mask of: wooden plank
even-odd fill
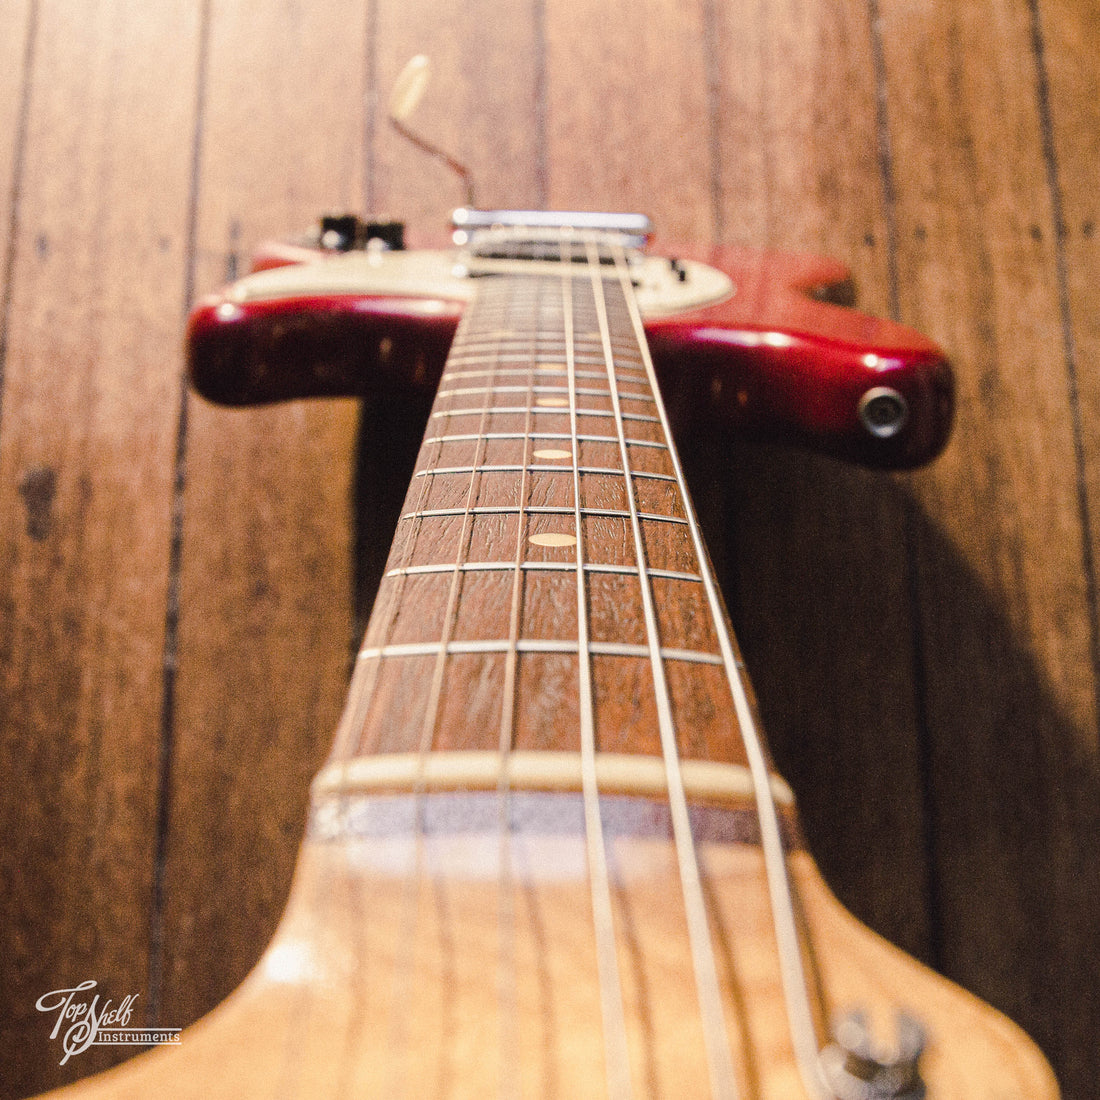
[[[178,734],[165,886],[163,1021],[187,1022],[225,998],[252,964],[281,913],[304,816],[306,785],[329,744],[344,693],[350,635],[347,509],[355,415],[353,406],[307,405],[245,413],[213,410],[196,401],[191,404],[181,605]],[[212,289],[262,236],[284,233],[327,209],[356,208],[360,194],[374,195],[374,205],[442,227],[453,203],[429,161],[360,113],[360,100],[346,89],[363,87],[374,104],[412,52],[424,50],[433,56],[439,86],[468,88],[463,109],[424,102],[425,131],[449,148],[461,148],[475,169],[506,155],[492,145],[502,133],[523,134],[518,112],[531,95],[529,80],[514,97],[503,92],[507,64],[481,74],[484,56],[515,59],[533,37],[533,24],[461,6],[448,21],[434,4],[419,12],[349,4],[303,38],[295,20],[278,12],[259,22],[246,12],[223,12],[212,26],[201,188],[199,289]],[[529,142],[523,155],[506,152],[515,170],[485,196],[503,203],[529,201],[536,187]],[[357,477],[372,493],[393,477],[394,456],[366,438]],[[362,180],[361,134],[378,135],[369,153],[381,183]],[[366,409],[364,421],[392,432],[393,411]],[[369,517],[374,541],[388,542],[385,520]],[[205,886],[215,867],[225,889],[212,896]],[[495,114],[484,109],[490,83],[500,105]],[[417,414],[416,402],[395,417],[404,424]],[[346,49],[347,41],[365,42],[364,54]],[[484,27],[500,27],[499,49]],[[243,768],[254,778],[241,789]]]
[[[478,203],[490,207],[541,207],[545,202],[546,181],[541,76],[544,63],[537,3],[519,5],[501,0],[449,1],[418,0],[414,3],[377,3],[369,47],[373,75],[370,96],[375,109],[370,121],[366,193],[373,213],[406,220],[410,242],[437,247],[445,241],[451,212],[463,201],[462,185],[453,173],[399,136],[387,123],[388,98],[397,76],[411,57],[420,53],[430,58],[432,77],[423,100],[409,122],[413,129],[466,164],[472,174]],[[356,620],[360,634],[365,627],[416,456],[433,393],[395,391],[378,400],[364,402],[356,466],[355,491]]]
[[[300,404],[249,411],[223,411],[192,397],[188,408],[177,681],[163,888],[161,1021],[180,1027],[218,1003],[239,983],[262,949],[283,908],[303,823],[309,781],[329,744],[345,689],[350,633],[348,502],[356,412],[352,402]],[[210,24],[198,188],[196,292],[213,290],[235,274],[262,239],[299,232],[323,212],[356,208],[361,192],[366,4],[348,0],[307,21],[288,6],[218,5]]]
[[[478,204],[487,208],[541,205],[543,187],[537,105],[539,58],[535,4],[508,4],[500,0],[395,3],[379,1],[377,16],[377,107],[372,165],[379,209],[407,220],[413,232],[439,241],[448,229],[450,212],[464,201],[459,178],[397,135],[384,119],[392,84],[407,61],[417,52],[429,56],[433,75],[425,98],[409,122],[413,129],[466,164],[473,176]]]
[[[1065,381],[1075,433],[1080,440],[1081,453],[1077,465],[1082,515],[1087,521],[1090,553],[1082,564],[1095,571],[1100,552],[1100,506],[1096,489],[1100,482],[1100,386],[1091,367],[1100,352],[1100,327],[1096,322],[1097,273],[1100,268],[1100,199],[1095,186],[1095,167],[1100,159],[1100,72],[1095,61],[1100,54],[1100,14],[1095,9],[1055,8],[1043,3],[1037,10],[1033,30],[1040,98],[1040,116],[1048,165],[1048,177],[1061,220],[1055,240],[1063,325],[1061,348],[1066,364]],[[1100,748],[1100,732],[1094,727],[1081,746],[1092,755]],[[1095,591],[1091,592],[1089,613],[1096,617]]]
[[[710,241],[714,230],[710,185],[710,133],[708,122],[702,8],[695,4],[654,0],[635,4],[618,0],[614,3],[546,4],[546,20],[549,198],[552,208],[638,210],[651,215],[662,237],[676,241]]]
[[[1056,216],[1055,259],[1058,269],[1065,371],[1050,371],[1065,383],[1079,456],[1076,467],[1079,510],[1088,536],[1082,563],[1087,603],[1075,610],[1074,627],[1080,630],[1083,618],[1091,629],[1094,677],[1098,623],[1096,570],[1100,555],[1100,386],[1093,366],[1100,356],[1100,329],[1096,320],[1100,303],[1100,247],[1097,240],[1100,206],[1096,185],[1096,165],[1100,160],[1100,16],[1095,6],[1039,4],[1034,7],[1033,39],[1039,68],[1040,114]],[[1100,1054],[1094,1039],[1100,1028],[1100,1008],[1095,993],[1100,977],[1100,930],[1095,919],[1095,900],[1100,889],[1100,869],[1092,840],[1100,831],[1100,770],[1097,725],[1085,719],[1057,724],[1058,742],[1048,742],[1044,753],[1055,766],[1050,769],[1049,835],[1059,857],[1055,875],[1043,883],[1054,924],[1055,971],[1045,976],[1047,1010],[1057,1014],[1046,1041],[1056,1057],[1066,1097],[1089,1095],[1100,1072]],[[1084,665],[1078,668],[1085,692],[1094,681]]]
[[[178,335],[181,312],[197,25],[192,3],[161,4],[154,19],[139,5],[107,0],[73,11],[71,4],[39,4],[16,225],[0,451],[0,711],[4,716],[1,768],[8,794],[0,804],[6,844],[0,874],[0,924],[4,929],[0,1026],[6,1092],[20,1095],[120,1060],[120,1048],[99,1047],[59,1067],[60,1053],[34,1003],[42,994],[91,978],[114,1000],[146,992],[148,930],[157,753],[173,450],[179,395]]]
[[[1089,579],[1084,566],[1077,463],[1057,275],[1056,234],[1028,7],[991,1],[968,6],[882,4],[889,119],[897,163],[897,212],[901,315],[941,340],[957,356],[960,414],[954,443],[942,461],[917,482],[917,543],[934,787],[935,847],[944,967],[1031,1030],[1063,1074],[1077,1061],[1076,1081],[1094,1083],[1095,1071],[1080,1073],[1086,1035],[1096,1035],[1095,972],[1083,959],[1096,959],[1097,864],[1083,861],[1076,847],[1096,830],[1096,711]]]
[[[0,258],[0,300],[6,313],[9,252],[12,221],[16,215],[14,205],[21,185],[20,157],[24,146],[24,112],[30,77],[28,50],[33,47],[35,21],[32,0],[5,5],[0,14],[0,188]],[[2,403],[2,383],[0,383],[0,403]],[[0,318],[0,326],[6,322]]]
[[[912,648],[912,612],[908,590],[904,482],[772,447],[733,444],[719,440],[710,454],[727,464],[725,520],[732,559],[725,583],[778,764],[796,788],[812,849],[840,897],[865,921],[910,952],[927,959],[931,953],[919,732]],[[870,21],[863,3],[768,5],[731,3],[718,6],[710,49],[716,61],[720,199],[726,234],[771,248],[823,252],[851,265],[862,308],[886,316],[891,311],[889,214],[880,159]]]

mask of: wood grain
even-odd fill
[[[158,1011],[163,1020],[190,1021],[232,991],[255,960],[255,941],[269,937],[289,885],[293,859],[284,839],[301,834],[307,784],[330,740],[345,682],[350,637],[348,501],[356,409],[349,403],[226,412],[191,397],[187,409],[176,691],[169,739],[160,928]],[[364,37],[365,6],[355,0],[327,8],[323,18],[300,19],[289,8],[258,10],[229,6],[210,19],[205,46],[202,140],[197,167],[195,292],[213,290],[234,274],[263,237],[306,228],[322,211],[356,206],[362,189],[363,55],[345,44]],[[206,875],[214,865],[226,891],[209,891]],[[247,759],[253,777],[242,782],[242,765]]]
[[[817,458],[731,443],[712,433],[688,460],[701,473],[726,458],[726,472],[713,489],[713,508],[703,514],[711,546],[727,547],[718,562],[742,643],[754,657],[751,666],[781,770],[795,777],[813,851],[847,904],[911,953],[928,960],[932,948],[919,718],[919,687],[914,681],[911,604],[906,575],[906,504],[886,478]],[[737,4],[716,7],[713,49],[717,79],[719,207],[725,234],[773,248],[811,248],[843,258],[852,270],[862,309],[885,316],[890,312],[891,265],[890,210],[879,158],[871,22],[865,4]]]
[[[276,941],[240,992],[181,1039],[181,1045],[147,1055],[113,1074],[55,1095],[76,1100],[113,1096],[229,1097],[252,1093],[318,1097],[409,1090],[467,1098],[508,1090],[550,1097],[606,1095],[598,991],[590,964],[596,950],[587,920],[588,903],[579,798],[540,796],[558,801],[552,829],[543,832],[528,803],[510,876],[499,880],[500,839],[494,831],[496,794],[489,793],[487,832],[467,823],[456,833],[432,826],[422,842],[419,879],[403,873],[415,846],[409,836],[384,834],[305,844],[290,906]],[[864,1004],[877,1022],[892,1009],[899,986],[918,1004],[934,1038],[925,1067],[930,1094],[948,1100],[1056,1100],[1051,1073],[1009,1022],[869,933],[838,906],[803,853],[792,862],[831,1004]],[[631,1074],[639,1094],[660,1098],[707,1094],[709,1086],[672,848],[665,837],[615,825],[621,807],[613,801],[607,807],[615,867],[615,916],[619,928],[624,1010]],[[715,839],[702,843],[726,995],[725,1008],[739,1094],[774,1100],[806,1097],[789,1045],[758,849]],[[413,911],[417,936],[409,937]]]
[[[550,171],[549,205],[564,209],[602,209],[613,195],[616,208],[642,211],[650,215],[666,240],[709,241],[714,227],[708,189],[710,182],[702,6],[665,0],[643,3],[585,1],[581,3],[547,3],[545,19],[548,128],[546,138]]]
[[[580,275],[485,278],[467,307],[440,382],[341,722],[333,764],[367,754],[507,748],[579,752],[580,716],[590,717],[599,751],[661,755],[661,705],[665,705],[681,755],[744,765],[748,763],[718,640],[728,629],[722,609],[710,603],[687,517],[690,511],[622,288],[612,275],[594,285],[579,262]],[[601,466],[585,466],[580,437],[603,448]],[[582,641],[606,648],[582,667],[575,656]],[[630,453],[649,451],[649,469],[636,473]],[[495,646],[492,654],[450,653],[450,647]],[[546,458],[546,447],[558,447],[565,459]],[[544,651],[571,643],[572,654]],[[582,703],[582,680],[593,701]]]
[[[212,287],[262,234],[293,232],[329,202],[417,215],[419,233],[435,233],[458,186],[390,139],[373,108],[410,52],[431,52],[441,73],[421,114],[425,131],[473,161],[485,201],[643,206],[668,230],[834,252],[854,267],[865,304],[932,331],[955,356],[963,398],[956,440],[940,471],[891,482],[697,432],[684,443],[694,471],[723,468],[734,481],[693,480],[777,752],[799,790],[814,850],[847,904],[1016,1014],[1052,1054],[1070,1100],[1092,1098],[1097,1071],[1096,800],[1096,395],[1096,15],[1085,5],[973,5],[711,0],[616,10],[558,3],[453,5],[366,3],[307,19],[287,4],[257,14],[230,0],[207,5],[207,65],[202,69],[198,6],[29,2],[7,4],[0,19],[0,237],[15,229],[0,435],[0,649],[5,789],[0,934],[9,945],[1,987],[6,1097],[29,1093],[56,1079],[56,1059],[32,1006],[47,975],[78,965],[120,994],[148,996],[146,931],[157,837],[151,776],[162,747],[178,753],[165,920],[174,927],[162,1022],[173,1025],[209,1007],[228,983],[223,967],[246,968],[281,909],[302,803],[303,752],[322,752],[340,692],[342,464],[350,459],[346,411],[237,414],[217,442],[191,413],[174,746],[161,746],[160,632],[169,614],[173,449],[195,102],[203,94],[195,289]],[[380,475],[423,410],[368,409],[378,445],[365,445],[359,484],[393,515],[401,496]],[[242,856],[260,833],[244,823],[246,805],[269,801],[257,787],[229,797],[228,774],[254,765],[262,726],[268,782],[288,800],[262,855]],[[328,500],[300,536],[335,581],[309,597],[305,565],[279,597],[270,580],[299,558],[291,530],[319,485]],[[56,470],[50,536],[31,539],[21,482],[30,467]],[[329,685],[315,703],[295,675],[303,651],[319,655]],[[232,880],[248,929],[193,884]],[[26,20],[37,14],[25,130],[19,128]],[[211,826],[219,844],[172,849]],[[304,472],[295,455],[307,433],[319,437]],[[370,506],[360,521],[360,546],[379,520]],[[378,572],[389,533],[370,543]],[[262,699],[259,724],[244,698]]]
[[[35,28],[34,9],[30,0],[7,5],[0,17],[0,40],[3,53],[0,57],[0,81],[0,171],[0,179],[4,188],[0,219],[0,256],[4,257],[3,273],[0,277],[0,299],[4,304],[4,318],[0,323],[6,327],[10,303],[7,297],[12,223],[16,215],[15,205],[23,183],[20,158],[25,142],[23,130],[31,67],[28,63],[28,53],[33,49]]]
[[[926,665],[926,709],[933,734],[929,754],[942,965],[1031,1026],[1059,1063],[1070,1062],[1084,1032],[1050,1025],[1061,1003],[1096,1003],[1071,968],[1051,982],[1049,964],[1021,963],[1041,942],[1052,957],[1096,957],[1096,930],[1066,922],[1051,898],[1096,896],[1098,865],[1055,839],[1060,821],[1095,828],[1095,812],[1077,801],[1082,791],[1095,788],[1096,673],[1092,648],[1095,607],[1083,552],[1079,478],[1059,300],[1055,228],[1043,144],[1031,21],[1025,8],[989,3],[953,12],[882,9],[887,87],[909,87],[911,95],[888,94],[896,157],[911,168],[896,181],[901,312],[953,347],[959,364],[959,412],[955,446],[919,482],[920,507],[930,518],[918,534],[917,573]],[[1070,1093],[1092,1087],[1073,1074],[1065,1082]]]
[[[155,773],[161,700],[168,515],[179,377],[174,348],[182,314],[188,148],[177,139],[193,127],[193,52],[197,26],[189,4],[166,4],[151,22],[126,3],[89,5],[75,17],[63,5],[39,4],[23,140],[17,186],[0,447],[0,558],[4,580],[0,604],[0,712],[4,714],[3,769],[6,788],[19,796],[3,800],[3,835],[22,839],[4,850],[2,901],[4,926],[2,1038],[6,1085],[15,1094],[118,1060],[116,1050],[95,1051],[81,1069],[40,1058],[32,1038],[41,1021],[33,1003],[43,992],[67,986],[73,974],[96,973],[113,986],[141,990],[146,984],[156,787],[147,781]]]

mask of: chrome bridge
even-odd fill
[[[509,210],[483,210],[461,207],[453,212],[454,241],[457,246],[476,248],[478,239],[487,240],[495,236],[520,240],[525,236],[543,240],[565,236],[571,230],[581,235],[593,234],[614,237],[627,249],[642,249],[653,231],[650,219],[645,214],[572,211]]]

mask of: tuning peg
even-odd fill
[[[856,1009],[840,1018],[833,1029],[834,1041],[821,1053],[821,1067],[828,1086],[838,1100],[924,1100],[927,1092],[918,1066],[927,1041],[924,1030],[917,1020],[905,1013],[897,1014],[897,1041],[892,1048],[875,1043],[864,1011]]]

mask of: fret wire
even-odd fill
[[[525,509],[512,506],[478,506],[470,509],[470,515],[510,515],[523,513],[549,515],[571,515],[573,510],[565,506],[539,506],[530,506]],[[456,508],[427,509],[403,514],[400,518],[404,520],[414,518],[443,518],[466,515],[466,509]],[[580,515],[607,518],[630,518],[632,511],[612,509],[583,508]],[[654,513],[646,513],[638,512],[639,518],[646,521],[667,523],[675,525],[687,525],[686,518]]]
[[[640,564],[646,560],[641,524],[633,491],[627,494],[639,573],[644,616],[656,697],[659,734],[668,778],[668,794],[674,844],[677,854],[712,1092],[716,1100],[735,1100],[738,1094],[700,873],[681,770],[675,723],[660,650],[659,633],[651,586]],[[607,365],[624,472],[629,473],[630,465],[621,410],[617,397],[605,286],[593,273],[592,286]],[[590,270],[597,261],[593,244],[588,245]],[[629,298],[633,290],[622,284],[623,297]],[[638,344],[644,343],[644,333],[635,333]]]
[[[503,355],[519,353],[512,345],[522,343],[517,339],[502,338],[498,341],[489,341],[483,338],[477,333],[472,333],[473,339],[469,336],[460,343],[456,340],[453,345],[456,351],[463,352],[474,348],[492,346],[501,348]],[[594,360],[602,362],[602,358],[598,353],[600,346],[599,341],[585,341],[579,345],[583,350],[577,351],[578,344],[574,344],[574,356],[576,362]],[[550,350],[564,350],[565,342],[553,336],[544,339],[540,337],[537,342],[537,354],[546,354]],[[625,345],[618,345],[616,349],[630,354]]]
[[[423,445],[445,442],[468,442],[482,439],[505,440],[514,440],[526,438],[520,433],[490,433],[479,434],[468,433],[428,437],[424,438]],[[581,442],[610,443],[615,444],[619,442],[617,437],[581,434],[574,436],[569,433],[531,433],[529,439],[570,440],[574,438]],[[664,450],[669,449],[665,443],[657,441],[640,440],[631,438],[626,440],[628,446],[633,446]]]
[[[448,370],[446,375],[449,380],[479,378],[489,376],[500,377],[529,374],[529,370],[520,368],[512,368],[494,372],[490,370]],[[648,381],[643,372],[624,372],[620,371],[616,373],[620,381],[635,382],[640,385],[647,385]],[[606,377],[606,373],[601,371],[576,371],[576,378],[603,381]],[[554,374],[564,373],[565,368],[559,365],[545,366],[536,365],[534,369],[537,373]],[[526,357],[516,356],[514,357],[502,357],[518,362],[527,362]],[[624,377],[624,373],[629,373],[629,377]]]
[[[439,419],[448,417],[489,414],[519,414],[528,412],[528,406],[503,406],[501,407],[467,408],[451,410],[440,410],[431,414],[431,419]],[[657,417],[644,414],[621,413],[622,419],[650,423],[660,423]],[[577,411],[579,416],[609,418],[614,415],[611,411],[605,410],[584,409]],[[541,409],[536,407],[529,410],[533,415],[563,415],[563,409],[550,407]]]
[[[587,606],[578,447],[574,444],[572,457],[576,546],[577,636],[582,795],[597,959],[609,1100],[624,1100],[632,1095],[632,1088],[622,987],[619,972],[607,858],[598,791],[595,734],[595,704],[589,651]],[[576,392],[573,303],[574,285],[583,285],[563,276],[561,284],[563,317],[569,389],[569,411],[571,434],[576,438],[578,417]]]
[[[443,648],[439,642],[401,643],[361,649],[357,659],[363,661],[398,658],[438,656]],[[446,655],[456,655],[486,653],[506,653],[513,644],[507,639],[472,639],[450,641],[446,647]],[[564,639],[518,639],[513,646],[517,653],[576,654],[580,652],[577,642]],[[624,643],[589,641],[587,648],[588,654],[629,658],[647,658],[651,653],[647,645]],[[692,664],[723,665],[722,654],[675,648],[662,648],[660,652],[664,660]]]
[[[486,387],[465,387],[438,391],[437,397],[450,397],[480,394],[526,393],[531,392],[538,394],[564,394],[568,392],[568,387],[547,385],[537,385],[532,387],[512,386]],[[586,396],[609,396],[609,391],[605,389],[586,388],[582,389],[578,388],[577,393]],[[620,398],[645,402],[653,404],[652,396],[641,394],[620,394]]]
[[[701,578],[697,574],[663,569],[646,567],[646,572],[649,576],[693,582],[700,582]],[[637,567],[627,567],[610,564],[596,563],[590,563],[585,567],[591,571],[596,572],[637,574]]]
[[[535,472],[546,473],[571,473],[570,467],[562,465],[537,464],[515,465],[485,465],[477,467],[466,466],[441,468],[437,467],[415,472],[413,476],[418,477],[469,473],[473,471],[480,473],[491,472],[519,472],[524,469]],[[622,476],[622,470],[610,467],[581,467],[580,472],[584,474],[616,476]],[[677,479],[671,475],[647,472],[635,472],[634,476],[654,480],[673,482]]]
[[[448,572],[455,567],[453,562],[440,564],[400,567],[387,571],[386,576],[433,574]],[[521,568],[526,571],[571,572],[574,568],[574,564],[554,561],[523,561]],[[635,576],[638,572],[637,567],[604,563],[585,562],[584,571]],[[703,582],[699,574],[662,569],[646,568],[648,576],[698,583]],[[505,571],[513,568],[513,563],[509,561],[465,562],[458,566],[464,571]]]
[[[574,343],[575,362],[580,362],[598,355],[601,346],[598,339],[582,339]],[[487,342],[484,329],[482,332],[469,332],[460,345],[457,340],[453,344],[458,351],[487,346]],[[548,349],[564,351],[565,342],[554,335],[545,338],[539,337],[536,342],[536,353],[545,353]],[[497,342],[503,355],[518,351],[516,346],[519,341],[503,336]],[[636,349],[628,349],[626,345],[616,345],[616,349],[637,358]]]
[[[450,397],[462,395],[482,394],[517,393],[550,393],[563,394],[568,392],[568,387],[548,385],[521,386],[511,385],[502,386],[464,387],[449,389],[442,389],[437,393],[437,397]],[[606,396],[608,391],[604,389],[587,388],[577,392],[590,396]]]
[[[485,353],[467,351],[452,347],[452,353],[447,360],[449,367],[488,362],[490,358]],[[629,373],[637,376],[640,380],[644,380],[644,371],[640,370],[642,363],[640,359],[635,360],[622,357],[616,365],[617,373]],[[536,355],[536,369],[542,369],[543,363],[560,367],[563,352],[555,349],[546,349]],[[530,363],[529,354],[514,354],[504,353],[498,357],[501,363]],[[590,366],[603,365],[602,355],[590,356],[577,356],[574,361]],[[580,369],[576,372],[578,378],[605,377],[605,372]],[[452,374],[461,373],[451,370]]]

